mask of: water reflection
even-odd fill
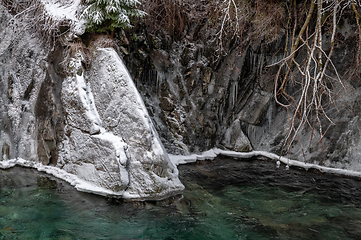
[[[221,157],[213,161],[180,166],[180,177],[186,188],[183,195],[159,202],[129,203],[78,192],[67,184],[44,174],[40,174],[32,169],[16,168],[6,171],[0,171],[0,239],[357,239],[361,237],[361,194],[358,190],[361,186],[361,182],[356,179],[350,179],[295,170],[276,169],[274,162],[254,160],[238,161]]]

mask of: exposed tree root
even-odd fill
[[[332,1],[316,0],[310,0],[309,10],[305,21],[297,37],[292,43],[288,56],[286,56],[280,61],[269,66],[279,65],[279,69],[276,75],[275,81],[274,94],[275,101],[280,105],[286,108],[288,113],[294,113],[289,118],[289,131],[285,139],[283,151],[290,152],[294,142],[299,142],[304,155],[306,149],[310,148],[313,140],[321,144],[324,151],[324,137],[329,127],[335,124],[331,117],[327,114],[327,109],[332,103],[335,107],[339,89],[346,89],[339,74],[331,59],[335,44],[335,39],[338,21],[346,7],[351,6],[355,14],[356,22],[358,26],[359,34],[361,40],[359,17],[357,8],[361,6],[359,2],[354,0],[336,0]],[[300,132],[308,126],[311,130],[311,139],[307,148],[303,146],[299,137]],[[328,50],[323,46],[325,33],[331,34]],[[306,51],[306,58],[301,60],[294,57],[302,51]],[[290,93],[291,86],[300,85],[300,91],[292,94]],[[315,10],[317,15],[314,24],[311,20]],[[326,30],[326,25],[330,28]]]

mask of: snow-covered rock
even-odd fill
[[[30,20],[26,18],[13,18],[12,13],[0,4],[0,168],[6,168],[18,165],[35,168],[60,178],[75,186],[78,190],[108,196],[121,197],[129,199],[161,199],[180,192],[184,187],[178,178],[178,170],[170,160],[161,143],[139,94],[122,61],[113,49],[102,49],[94,50],[93,61],[90,68],[84,68],[85,57],[81,47],[72,52],[67,52],[70,45],[53,45],[41,40],[39,35],[34,33],[32,28],[27,28]],[[71,23],[67,36],[62,40],[62,44],[82,33],[82,24],[77,18],[80,0],[68,1],[56,1],[42,0],[46,12],[54,21],[67,21]]]
[[[60,148],[57,166],[95,185],[112,190],[114,195],[119,195],[126,198],[152,198],[157,199],[180,191],[184,188],[178,178],[178,172],[176,168],[170,161],[155,130],[142,100],[122,61],[112,48],[98,49],[93,60],[91,69],[87,73],[81,63],[82,57],[79,53],[77,58],[72,60],[69,65],[72,75],[63,81],[62,92],[63,110],[65,114],[65,136]]]

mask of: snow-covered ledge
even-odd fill
[[[361,172],[343,169],[326,167],[315,164],[311,164],[289,159],[275,154],[263,151],[241,152],[227,151],[215,148],[201,154],[183,155],[169,155],[170,159],[174,165],[186,164],[204,160],[212,160],[219,155],[242,159],[257,157],[265,157],[275,161],[275,167],[277,168],[280,166],[281,162],[286,165],[286,169],[290,166],[294,166],[303,168],[306,170],[311,169],[315,169],[325,173],[329,173],[334,174],[352,177],[361,177]],[[0,168],[5,169],[17,166],[29,167],[37,169],[39,171],[45,172],[65,181],[69,183],[79,191],[98,194],[98,195],[127,198],[130,199],[135,197],[134,195],[120,194],[105,188],[101,187],[79,178],[77,175],[72,174],[53,166],[45,166],[40,163],[36,163],[18,158],[20,159],[13,159],[5,161],[0,161]]]
[[[290,166],[300,167],[306,170],[313,169],[317,170],[321,172],[334,174],[352,177],[361,177],[361,172],[344,169],[323,166],[315,164],[307,163],[295,160],[290,159],[285,157],[276,155],[276,154],[264,151],[238,152],[232,151],[222,150],[218,148],[214,148],[200,154],[194,154],[185,156],[179,155],[168,155],[173,163],[173,164],[177,165],[190,163],[202,160],[212,160],[219,155],[231,157],[235,158],[244,159],[256,157],[265,157],[275,161],[277,168],[282,163],[286,165],[286,170]]]

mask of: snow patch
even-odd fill
[[[128,148],[128,146],[123,140],[123,139],[113,134],[108,132],[104,132],[104,133],[98,135],[94,135],[94,137],[110,142],[113,146],[116,152],[116,159],[119,166],[119,174],[122,180],[122,182],[128,182],[129,184],[129,179],[128,174],[129,174],[126,169],[127,161],[128,161],[128,157],[126,152]]]
[[[41,0],[41,1],[44,5],[45,10],[51,15],[55,17],[60,20],[63,19],[68,19],[73,21],[77,21],[77,12],[81,3],[81,0],[76,0],[68,1],[68,3],[62,3],[65,1],[45,0]]]
[[[85,107],[87,111],[86,112],[88,117],[94,124],[99,126],[100,127],[102,123],[99,115],[96,109],[94,102],[94,98],[91,90],[89,84],[86,84],[83,74],[83,73],[80,76],[76,74],[76,78],[78,85],[78,89],[79,95],[84,107]],[[79,60],[79,63],[77,64],[81,64]]]
[[[218,155],[215,151],[215,149],[211,149],[211,150],[206,151],[201,154],[196,155],[198,154],[184,155],[176,155],[168,154],[171,161],[175,166],[182,164],[185,164],[195,162],[198,160],[212,160],[218,156]]]
[[[104,133],[97,135],[95,135],[93,136],[101,139],[104,140],[111,142],[113,146],[116,151],[116,155],[119,160],[121,164],[125,164],[127,159],[125,151],[127,149],[128,145],[124,142],[122,138],[114,135],[114,134],[108,132],[104,132]]]
[[[58,21],[67,20],[71,22],[72,30],[72,32],[76,34],[77,35],[81,35],[85,32],[86,26],[86,21],[80,18],[79,19],[80,12],[82,8],[81,0],[69,0],[65,1],[53,0],[41,0],[44,6],[44,8],[49,15],[53,20]]]

